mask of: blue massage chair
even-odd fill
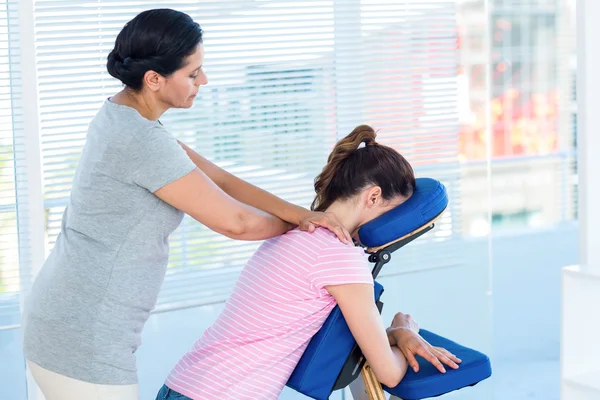
[[[490,377],[492,372],[490,360],[486,355],[424,329],[420,330],[419,334],[432,345],[443,347],[462,360],[457,370],[447,368],[445,374],[440,373],[431,363],[417,356],[420,366],[417,374],[410,367],[405,376],[398,386],[390,388],[381,385],[366,362],[345,321],[339,307],[335,307],[322,327],[311,340],[297,366],[287,382],[287,386],[313,399],[326,400],[335,391],[346,387],[361,375],[370,400],[385,400],[384,391],[403,400],[419,400],[435,397],[476,384]],[[417,178],[414,194],[404,203],[365,225],[358,232],[361,244],[366,247],[370,262],[374,263],[372,273],[374,280],[384,265],[390,261],[392,253],[432,229],[436,220],[442,215],[448,204],[447,192],[443,184],[436,180],[428,178]],[[379,282],[375,281],[375,301],[381,313],[383,305],[381,298],[384,288]]]

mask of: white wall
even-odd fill
[[[576,223],[570,223],[549,231],[539,231],[513,236],[498,236],[493,239],[494,280],[493,285],[494,356],[497,360],[558,359],[560,338],[560,315],[561,267],[578,263],[578,227]]]

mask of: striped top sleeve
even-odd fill
[[[317,291],[322,292],[326,286],[331,285],[356,284],[368,284],[373,285],[373,280],[368,262],[362,249],[341,244],[328,246],[321,251],[308,276],[311,284]]]

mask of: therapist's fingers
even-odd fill
[[[349,244],[353,244],[353,240],[351,235],[350,234],[345,228],[341,227],[340,228],[340,233],[338,236],[342,242]]]
[[[353,243],[351,235],[348,232],[344,227],[337,223],[338,222],[328,220],[326,223],[325,227],[334,232],[341,242],[345,243]]]
[[[329,212],[324,212],[324,217],[327,225],[326,227],[334,232],[342,242],[347,243],[353,243],[352,236],[347,230],[340,222],[334,214]]]
[[[335,225],[335,224],[330,222],[326,220],[323,220],[319,225],[333,232],[338,238],[338,239],[344,243],[348,243],[349,241],[351,244],[351,239],[349,239],[343,227]]]
[[[333,214],[329,213],[319,213],[315,212],[314,218],[310,218],[310,222],[318,226],[326,228],[334,233],[338,238],[338,239],[344,243],[352,243],[352,238],[349,232],[342,225]]]

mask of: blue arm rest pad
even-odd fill
[[[332,311],[319,331],[313,336],[286,385],[291,388],[305,395],[317,400],[325,400],[329,398],[338,377],[356,342],[351,333],[338,306],[336,306]],[[375,280],[375,301],[379,300],[384,287]]]
[[[358,233],[361,244],[367,247],[379,247],[401,238],[415,231],[434,219],[444,211],[448,204],[448,199],[445,186],[439,181],[429,178],[417,178],[415,190],[410,198],[400,205],[364,225],[360,228]]]
[[[383,387],[387,392],[405,400],[417,400],[434,397],[460,389],[467,386],[471,386],[491,376],[492,372],[489,358],[484,354],[456,343],[450,340],[423,329],[420,329],[420,335],[433,346],[443,347],[460,358],[462,362],[457,370],[446,367],[446,373],[442,374],[429,362],[419,356],[417,358],[419,365],[419,372],[415,373],[410,367],[400,384],[394,388]]]

